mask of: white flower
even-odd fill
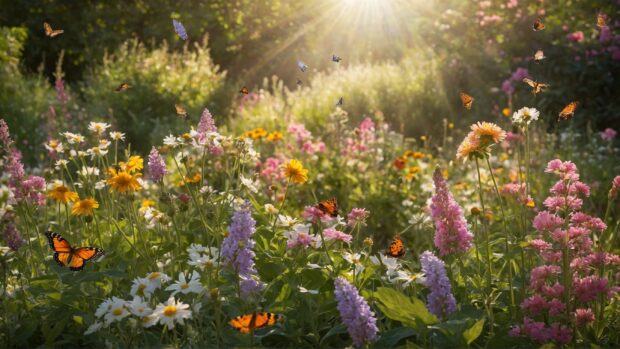
[[[306,293],[313,294],[315,295],[319,293],[319,291],[314,289],[309,290],[301,286],[299,286],[299,292],[302,293]]]
[[[64,150],[63,144],[57,140],[56,139],[52,139],[45,143],[44,145],[47,150],[51,152],[62,153]]]
[[[267,214],[274,214],[278,213],[278,209],[271,204],[265,204],[264,206],[264,210],[265,210]]]
[[[199,274],[195,271],[192,272],[191,278],[188,282],[185,275],[183,272],[179,273],[179,279],[171,285],[166,288],[166,291],[173,291],[171,296],[175,296],[176,294],[180,292],[184,294],[193,293],[200,293],[203,289],[203,287],[199,280],[200,280]]]
[[[101,157],[107,154],[109,150],[105,149],[101,149],[100,147],[94,147],[87,150],[87,154],[93,159],[96,157]]]
[[[206,254],[192,253],[189,254],[190,259],[187,264],[197,267],[202,270],[212,268],[216,264],[219,257],[219,251],[215,248],[211,247],[211,255]]]
[[[171,279],[167,274],[159,272],[153,272],[149,274],[145,277],[148,279],[153,290],[157,289],[161,287],[162,282],[167,282]]]
[[[103,134],[104,133],[106,129],[110,127],[110,124],[99,122],[90,122],[88,128],[89,130],[98,134],[99,135]]]
[[[152,292],[156,289],[155,285],[147,278],[142,278],[138,277],[133,280],[132,286],[130,290],[130,295],[135,296],[150,297]]]
[[[107,313],[110,309],[113,301],[112,302],[112,298],[107,298],[109,299],[105,299],[98,307],[95,312],[95,316],[99,318],[100,318]]]
[[[168,135],[170,136],[165,137],[163,141],[165,145],[167,145],[173,147],[173,148],[178,146],[179,144],[178,138],[172,135]]]
[[[243,185],[248,188],[249,191],[253,193],[257,193],[258,191],[256,184],[259,182],[253,182],[251,179],[247,178],[242,175],[239,176],[240,180]]]
[[[378,257],[374,255],[369,257],[372,264],[379,266],[382,265],[387,269],[388,273],[392,272],[399,268],[399,262],[397,258],[394,258],[386,255],[382,253],[378,253]]]
[[[282,214],[278,215],[277,224],[278,226],[287,227],[291,227],[296,224],[296,219],[293,218],[285,215],[280,215]]]
[[[146,328],[153,326],[159,321],[159,318],[156,316],[152,314],[151,315],[145,316],[141,318],[142,322],[142,326]]]
[[[69,161],[62,159],[56,161],[55,166],[56,169],[59,170],[62,168],[67,167],[65,166],[69,163],[67,162]]]
[[[104,324],[104,323],[99,321],[95,321],[94,323],[90,325],[86,331],[85,330],[84,335],[89,335],[96,332],[102,328]]]
[[[130,315],[126,308],[126,301],[113,296],[109,310],[104,317],[106,324],[109,324],[115,321],[119,321],[126,317]]]
[[[153,314],[154,317],[156,317],[158,322],[165,326],[169,330],[173,329],[175,325],[175,322],[183,325],[185,319],[188,319],[192,317],[192,313],[189,309],[189,305],[181,302],[177,302],[174,297],[171,296],[165,304],[158,304]]]
[[[409,286],[410,283],[413,282],[420,284],[424,284],[424,277],[422,273],[411,273],[407,271],[403,270],[398,270],[388,278],[391,283],[395,283],[399,281],[403,281],[402,286],[405,287]]]
[[[356,273],[358,273],[362,272],[365,268],[361,261],[361,254],[357,253],[352,254],[348,252],[344,252],[342,256],[347,261],[351,264],[354,265]]]
[[[144,317],[150,315],[153,311],[143,299],[142,297],[136,296],[135,296],[132,301],[127,304],[131,313],[139,317]]]
[[[97,181],[95,184],[95,189],[100,190],[106,187],[106,183],[107,185],[106,180],[100,180],[102,181]]]
[[[513,114],[512,121],[514,124],[525,125],[529,125],[530,122],[538,120],[540,114],[538,110],[534,108],[523,107]]]
[[[114,131],[113,131],[109,133],[109,135],[113,140],[117,141],[119,140],[124,141],[125,137],[125,134],[120,132]]]
[[[92,176],[98,176],[100,172],[100,171],[98,168],[94,167],[87,167],[85,166],[78,172],[81,176],[85,177]]]
[[[201,254],[199,253],[204,252],[208,249],[206,247],[200,244],[198,244],[192,243],[187,249],[187,251],[190,256],[193,254]]]
[[[210,186],[206,185],[208,186],[204,186],[199,190],[201,194],[205,195],[206,194],[210,194],[215,192],[214,188]]]
[[[409,207],[413,205],[414,203],[410,199],[407,199],[403,200],[401,204],[405,207]]]
[[[63,135],[67,140],[69,144],[79,144],[84,142],[86,140],[85,139],[82,135],[69,132],[64,132]]]

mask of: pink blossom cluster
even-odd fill
[[[508,183],[502,186],[500,190],[501,194],[506,196],[515,198],[517,201],[523,205],[526,205],[534,200],[528,194],[526,197],[526,188],[525,183],[519,183],[513,182],[515,183]]]
[[[321,153],[325,152],[326,148],[325,143],[320,141],[314,141],[312,134],[309,130],[307,130],[303,124],[297,123],[291,123],[288,127],[287,132],[294,136],[296,142],[299,149],[304,153],[310,155],[317,153]]]
[[[567,39],[572,42],[581,42],[583,41],[585,37],[583,32],[581,31],[577,31],[572,33],[567,34]]]
[[[285,181],[284,175],[282,170],[282,166],[283,162],[280,158],[274,157],[268,157],[260,166],[260,176],[264,178],[268,187],[274,183],[284,183]]]
[[[616,137],[617,133],[618,132],[611,128],[606,128],[601,134],[601,138],[606,141],[610,142]]]
[[[529,77],[529,73],[527,69],[519,67],[513,72],[511,76],[502,83],[502,90],[510,97],[514,93],[515,89],[513,83],[516,82],[521,82],[524,78]]]
[[[345,146],[342,152],[344,156],[350,156],[355,157],[361,153],[368,151],[370,145],[376,142],[376,126],[370,117],[366,117],[354,131],[355,136],[345,138],[344,142]]]
[[[580,211],[584,198],[590,195],[590,187],[579,181],[580,177],[575,164],[569,161],[555,160],[549,162],[545,172],[555,174],[559,179],[549,190],[550,195],[544,202],[546,210],[539,213],[533,220],[533,225],[539,236],[529,242],[529,247],[538,253],[544,264],[534,268],[530,273],[529,290],[533,293],[520,304],[524,314],[523,323],[512,328],[510,335],[527,337],[539,343],[553,342],[560,344],[568,344],[572,339],[573,333],[570,325],[559,325],[573,322],[578,326],[586,326],[595,320],[592,302],[601,298],[608,299],[620,290],[607,275],[613,275],[620,263],[619,256],[600,251],[593,251],[592,235],[602,233],[608,226],[600,219]],[[571,262],[566,270],[561,266],[564,256]],[[601,274],[601,270],[607,271]]]

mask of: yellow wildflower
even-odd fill
[[[300,184],[305,183],[308,179],[308,170],[303,168],[303,166],[300,161],[296,160],[297,159],[292,159],[285,165],[284,170],[284,174],[287,178],[295,183]]]
[[[87,198],[82,200],[81,200],[74,204],[72,208],[71,213],[74,215],[87,216],[92,215],[94,209],[99,207],[99,204],[95,199],[91,198]]]
[[[70,202],[74,202],[80,199],[77,193],[70,191],[67,187],[63,185],[55,186],[50,192],[49,190],[48,196],[59,202],[65,203]]]

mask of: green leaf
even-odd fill
[[[338,324],[330,329],[323,337],[320,341],[320,344],[324,344],[326,341],[332,337],[337,336],[341,334],[347,333],[346,325],[342,324]]]
[[[419,332],[424,332],[427,325],[432,325],[438,322],[437,318],[432,314],[428,310],[422,301],[414,297],[409,298],[400,292],[390,288],[381,287],[377,289],[374,295],[380,309],[387,317],[393,320],[399,321],[405,325],[414,329]]]
[[[381,334],[380,338],[371,347],[378,348],[382,348],[393,347],[402,340],[409,337],[415,336],[416,332],[412,329],[408,327],[400,327],[391,329]]]
[[[463,337],[465,340],[468,346],[475,340],[479,337],[482,332],[484,327],[485,319],[483,318],[479,320],[475,323],[475,324],[463,332]]]

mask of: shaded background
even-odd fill
[[[256,126],[274,129],[283,128],[282,120],[300,119],[312,129],[319,130],[341,96],[352,120],[381,113],[394,127],[410,136],[440,133],[442,117],[464,126],[475,120],[495,121],[504,117],[501,110],[532,106],[540,108],[551,132],[560,127],[620,128],[618,115],[620,59],[620,11],[616,0],[524,1],[389,0],[227,1],[22,1],[0,0],[0,110],[25,153],[26,160],[33,164],[42,143],[66,129],[80,131],[87,121],[104,120],[127,133],[133,147],[144,153],[165,135],[187,129],[187,125],[174,115],[175,102],[187,106],[194,124],[204,108],[209,108],[220,124],[238,133]],[[510,79],[518,68],[526,69],[531,77],[550,84],[552,89],[535,99],[526,85]],[[574,121],[557,126],[557,112],[573,99],[582,102]],[[472,112],[463,111],[457,96],[463,90],[476,97]],[[179,19],[187,29],[190,39],[184,43],[175,34],[170,20]],[[45,37],[42,26],[44,21],[66,32],[55,38]],[[596,26],[596,15],[601,12],[607,14],[609,27],[604,30]],[[537,49],[543,49],[548,58],[537,65],[530,58]],[[548,25],[544,31],[534,32],[530,25],[539,17]],[[121,95],[112,91],[124,80],[134,87]],[[311,67],[303,74],[296,66],[298,58]],[[241,97],[237,91],[243,85],[250,87],[251,95]],[[334,53],[344,58],[338,65],[330,60]]]

